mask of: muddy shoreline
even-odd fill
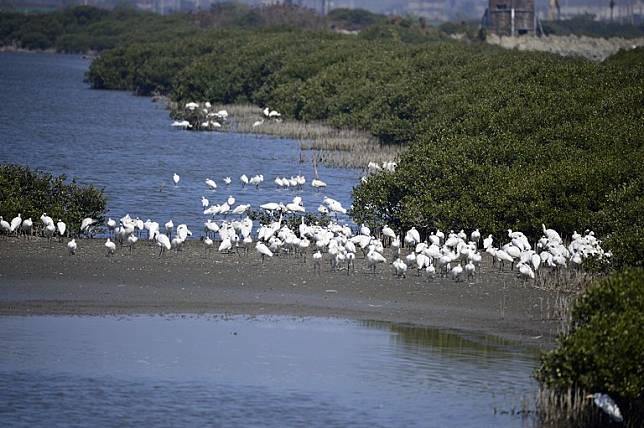
[[[131,255],[127,248],[119,248],[115,257],[106,257],[103,239],[78,240],[78,254],[69,256],[65,244],[42,239],[4,238],[0,240],[0,315],[52,315],[219,314],[318,316],[406,323],[459,331],[494,335],[538,347],[551,347],[562,323],[550,309],[558,297],[555,292],[538,289],[525,284],[509,271],[501,273],[491,266],[491,259],[484,259],[481,274],[472,281],[456,282],[447,278],[430,279],[412,272],[400,280],[393,275],[390,266],[380,266],[375,275],[368,272],[362,256],[358,256],[355,272],[348,276],[346,270],[332,273],[328,263],[323,264],[321,275],[314,273],[312,261],[285,255],[276,256],[263,264],[253,248],[246,254],[205,254],[200,240],[188,241],[182,252],[165,254],[159,259],[157,247],[141,241]]]

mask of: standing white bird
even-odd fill
[[[87,234],[90,230],[90,226],[94,224],[98,220],[95,220],[89,217],[87,217],[82,220],[80,228],[81,233],[85,233]]]
[[[229,206],[233,206],[235,204],[236,200],[233,196],[229,196],[227,199],[227,203]]]
[[[269,248],[263,243],[259,241],[258,241],[256,245],[256,249],[259,254],[261,255],[262,263],[263,265],[265,257],[266,256],[271,257],[274,255],[273,254]]]
[[[171,248],[171,244],[170,240],[167,235],[156,232],[155,237],[157,244],[160,248],[159,258],[161,256],[164,251],[172,249]]]
[[[493,235],[488,235],[488,237],[483,240],[483,248],[487,250],[487,249],[491,247],[493,243]]]
[[[241,184],[242,182],[242,187],[245,187],[249,182],[249,181],[248,177],[244,174],[240,177]]]
[[[203,239],[204,249],[204,255],[205,255],[211,251],[214,244],[213,240],[209,237],[207,236]]]
[[[473,231],[470,236],[471,241],[472,241],[478,244],[481,238],[481,235],[479,229],[477,229]]]
[[[21,227],[21,232],[26,236],[27,236],[31,235],[33,226],[33,222],[31,218],[30,218],[23,220]],[[53,220],[51,224],[53,228]],[[54,230],[55,232],[55,227]]]
[[[129,235],[127,239],[128,244],[130,253],[131,253],[134,246],[138,240],[138,237],[133,233]]]
[[[202,206],[203,208],[207,208],[209,205],[209,200],[203,196],[202,196],[201,200]]]
[[[10,223],[5,220],[4,220],[2,216],[0,216],[0,231],[3,233],[7,234],[11,231],[11,227]]]
[[[174,228],[174,225],[172,220],[170,220],[163,226],[165,226],[165,230],[169,237],[173,236],[172,235],[172,232]]]
[[[20,213],[17,215],[18,216],[13,218],[10,224],[10,232],[13,232],[17,231],[22,222],[21,214]]]
[[[110,238],[107,238],[107,240],[105,244],[104,244],[107,250],[107,252],[106,256],[113,256],[114,253],[116,249],[116,246],[114,242],[112,242]]]
[[[173,177],[173,181],[176,186],[178,184],[180,180],[180,176],[178,174],[174,173]]]
[[[592,398],[594,403],[606,413],[610,416],[610,418],[619,423],[623,421],[623,417],[619,408],[612,398],[606,394],[598,393],[586,396],[588,398]]]
[[[458,282],[463,272],[463,269],[459,262],[459,264],[458,264],[452,268],[450,273],[452,278],[453,279]]]
[[[67,243],[67,248],[70,254],[71,255],[75,255],[77,248],[77,244],[75,240],[76,239],[73,239]]]
[[[227,186],[231,184],[232,180],[231,177],[228,176],[223,178],[224,182]]]

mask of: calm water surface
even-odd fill
[[[494,413],[494,408],[509,411],[520,407],[520,397],[529,395],[535,387],[530,375],[535,362],[533,354],[490,337],[465,337],[427,329],[381,323],[370,323],[328,319],[276,317],[267,318],[174,316],[96,317],[37,317],[0,317],[0,418],[5,426],[315,426],[398,426],[402,427],[419,426],[526,426],[527,422],[516,416]]]
[[[212,204],[222,204],[230,194],[235,196],[239,204],[250,204],[256,208],[267,202],[290,202],[294,195],[302,196],[307,211],[315,211],[325,195],[338,200],[347,208],[351,205],[351,190],[359,178],[359,170],[318,167],[320,178],[329,184],[327,191],[318,193],[309,185],[314,173],[310,162],[299,163],[300,151],[298,141],[232,133],[198,133],[172,129],[168,111],[161,105],[153,103],[150,98],[137,97],[125,92],[92,90],[82,81],[90,62],[79,56],[46,54],[0,53],[0,139],[0,162],[18,163],[74,178],[79,182],[104,188],[108,199],[109,215],[117,219],[129,212],[132,217],[151,218],[162,224],[171,219],[177,224],[184,223],[200,231],[204,219],[200,196],[206,196]],[[304,174],[308,181],[303,191],[278,190],[273,181],[276,176],[291,176]],[[239,178],[243,174],[250,176],[263,173],[265,181],[259,191],[253,188],[242,189]],[[218,191],[209,191],[204,183],[205,178],[213,178],[218,184]],[[233,178],[233,184],[227,190],[222,179],[226,176]],[[174,172],[182,177],[179,185],[175,187],[172,181]]]

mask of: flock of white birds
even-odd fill
[[[415,227],[403,232],[385,226],[375,234],[364,224],[355,231],[348,225],[332,221],[326,226],[305,224],[303,216],[296,229],[290,228],[283,215],[305,212],[301,197],[297,196],[289,203],[268,203],[260,206],[274,220],[255,229],[254,222],[245,214],[251,205],[243,204],[235,206],[236,199],[230,195],[223,204],[210,206],[206,198],[202,197],[203,214],[210,217],[204,223],[201,239],[205,256],[212,252],[246,254],[253,246],[262,259],[276,255],[290,255],[301,258],[305,263],[310,254],[315,272],[321,272],[323,262],[328,262],[332,271],[345,270],[349,274],[356,271],[356,259],[364,260],[368,271],[375,273],[378,265],[390,264],[395,275],[404,278],[409,270],[416,270],[417,274],[433,278],[437,275],[448,276],[456,281],[469,280],[479,271],[483,253],[487,253],[502,271],[507,265],[525,280],[534,279],[539,272],[545,270],[558,272],[565,268],[580,269],[585,259],[595,257],[601,260],[608,260],[612,254],[603,250],[600,242],[591,230],[582,235],[575,232],[567,246],[556,231],[542,225],[543,236],[533,245],[522,232],[508,230],[506,239],[496,247],[492,234],[483,240],[478,229],[468,235],[464,231],[444,233],[438,229],[423,240]],[[144,239],[159,247],[159,258],[168,250],[181,251],[184,244],[193,234],[186,224],[175,225],[171,220],[162,225],[149,219],[145,221],[126,215],[117,221],[110,218],[104,223],[109,237],[105,243],[107,256],[113,256],[119,247],[127,247],[131,252],[139,240]],[[0,217],[0,229],[1,233],[30,236],[35,232],[32,219],[22,219],[20,214],[9,222]],[[61,241],[69,233],[63,220],[55,221],[44,212],[41,218],[42,234],[50,240],[58,235]],[[336,200],[324,196],[323,204],[317,210],[325,213],[346,213],[346,209]],[[98,222],[89,217],[81,222],[80,233],[87,235]],[[66,243],[71,256],[79,249],[75,238]],[[295,185],[303,185],[305,181],[294,178]],[[240,216],[235,220],[228,219],[227,215]],[[241,183],[247,182],[242,175]],[[225,217],[216,221],[217,216]]]

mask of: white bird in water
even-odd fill
[[[67,248],[70,254],[71,255],[75,255],[77,248],[77,244],[75,240],[76,239],[73,239],[67,243]]]
[[[227,199],[227,203],[229,206],[233,206],[235,204],[236,200],[233,196],[229,196]]]
[[[201,200],[202,206],[203,208],[207,208],[209,204],[209,200],[203,196],[202,196]]]
[[[178,174],[174,173],[173,177],[173,181],[176,186],[178,184],[180,180],[180,176]]]
[[[231,177],[226,177],[222,180],[224,180],[224,182],[227,186],[231,184],[232,180]]]
[[[240,177],[241,184],[242,182],[242,187],[245,187],[249,182],[249,181],[248,177],[244,174]]]
[[[241,204],[243,205],[239,205],[233,209],[232,213],[238,215],[244,214],[250,207],[250,204]]]
[[[215,181],[209,178],[205,180],[205,184],[211,189],[213,190],[217,188],[217,185]]]
[[[328,185],[324,182],[316,178],[317,179],[313,179],[311,182],[312,187],[316,188],[316,190],[319,190],[320,188],[324,188]]]

